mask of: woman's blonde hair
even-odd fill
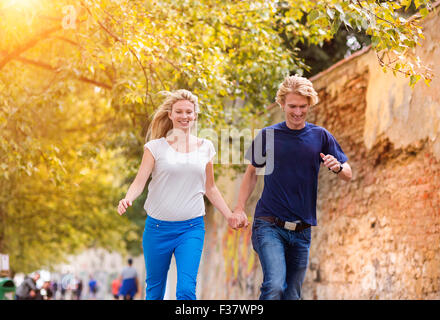
[[[160,93],[165,95],[166,97],[163,103],[159,106],[154,114],[150,125],[147,134],[147,141],[149,140],[158,139],[166,136],[167,134],[173,127],[172,121],[169,119],[168,114],[172,112],[172,106],[177,102],[182,100],[186,100],[190,102],[194,105],[194,109],[196,116],[200,112],[198,104],[198,98],[191,92],[184,89],[180,89],[172,92],[166,91],[161,91]]]
[[[281,108],[285,102],[285,98],[287,94],[292,93],[301,95],[307,98],[309,106],[312,106],[317,104],[319,100],[317,92],[314,90],[312,82],[306,78],[295,75],[293,76],[287,76],[284,80],[280,85],[276,95],[276,101]]]

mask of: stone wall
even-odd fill
[[[340,63],[312,79],[321,101],[310,113],[308,121],[327,128],[339,141],[353,169],[353,180],[348,184],[326,170],[321,170],[319,177],[318,204],[318,226],[313,228],[309,267],[303,288],[303,299],[440,299],[440,70],[437,62],[440,55],[440,21],[438,13],[433,13],[424,23],[425,40],[418,50],[423,62],[428,63],[437,76],[428,88],[424,83],[418,83],[413,90],[408,85],[408,79],[383,72],[378,64],[376,54],[368,49]],[[207,234],[201,271],[201,299],[257,299],[262,277],[259,262],[250,242],[250,229],[237,232],[229,230],[219,213],[211,212],[207,215]],[[235,205],[241,176],[235,177],[232,170],[229,176],[223,174],[217,183],[231,207]],[[263,186],[261,176],[248,205],[247,212],[252,215]],[[278,108],[274,108],[272,118],[274,123],[284,120]]]

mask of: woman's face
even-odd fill
[[[180,100],[175,103],[172,107],[172,111],[168,113],[168,115],[173,124],[173,129],[180,129],[184,131],[188,130],[193,126],[196,116],[194,104],[187,100]]]

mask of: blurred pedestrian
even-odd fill
[[[51,283],[51,287],[53,294],[53,299],[56,299],[56,295],[58,287],[58,285],[57,281],[52,281]]]
[[[52,300],[52,299],[54,295],[52,290],[50,281],[45,281],[43,284],[42,288],[39,291],[38,299],[43,300]]]
[[[65,296],[67,289],[68,284],[67,284],[65,279],[67,278],[67,274],[62,274],[61,277],[59,284],[60,292],[61,296],[60,297],[61,300],[65,300]]]
[[[123,298],[125,300],[132,300],[138,291],[138,281],[136,268],[132,267],[132,260],[131,258],[126,262],[128,262],[128,266],[127,266],[122,270],[121,274],[122,280],[122,284],[119,293]]]
[[[16,290],[16,299],[19,300],[33,300],[38,297],[39,291],[36,285],[36,284],[40,277],[40,273],[36,272],[30,277],[31,276],[26,276],[24,280],[18,287]]]
[[[81,279],[78,279],[76,283],[75,291],[74,294],[74,298],[77,300],[81,300],[81,296],[83,288],[83,283]]]
[[[88,284],[89,288],[89,297],[93,299],[96,299],[96,294],[98,290],[98,287],[97,282],[91,274],[90,279]]]
[[[61,296],[60,299],[63,300],[65,299],[66,289],[64,285],[63,284],[62,282],[60,286],[61,287],[60,292]]]
[[[112,281],[112,294],[115,300],[119,300],[119,291],[121,287],[122,283],[122,277],[121,275],[117,277]]]

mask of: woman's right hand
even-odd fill
[[[123,199],[119,201],[118,210],[119,215],[120,215],[124,214],[128,206],[132,206],[132,202],[124,198],[125,199]]]

